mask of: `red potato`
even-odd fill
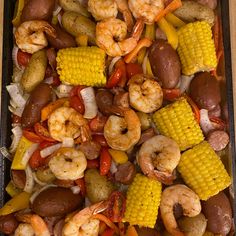
[[[123,184],[131,184],[135,176],[136,172],[134,164],[128,161],[124,164],[119,165],[115,174],[115,180]]]

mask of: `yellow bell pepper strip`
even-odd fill
[[[150,40],[154,40],[155,38],[155,24],[151,24],[153,25],[146,25],[145,34],[145,38],[149,38]]]
[[[173,48],[174,49],[176,50],[178,45],[178,36],[177,32],[173,26],[169,23],[168,23],[164,17],[162,18],[158,21],[158,25],[161,30],[166,34],[168,41],[168,42]]]
[[[18,188],[14,185],[12,181],[10,181],[6,187],[5,189],[8,194],[12,197],[13,197],[20,193],[21,191],[22,193],[22,190]]]
[[[142,64],[145,56],[146,54],[146,48],[142,48],[138,53],[137,60],[139,64]]]
[[[22,136],[17,147],[16,153],[15,153],[11,167],[11,169],[19,170],[23,170],[27,167],[26,166],[27,163],[22,162],[25,155],[33,145],[39,145],[30,141],[26,138],[23,136]]]
[[[171,13],[168,13],[165,17],[166,20],[175,27],[179,28],[185,25],[185,22],[178,18],[178,17]]]
[[[147,56],[146,65],[146,71],[147,75],[152,76],[150,77],[154,77],[151,67],[150,61],[148,57]]]
[[[5,204],[0,210],[0,215],[7,215],[12,213],[29,207],[30,194],[25,192],[22,192],[16,195]]]
[[[12,21],[12,23],[15,27],[19,25],[20,23],[20,19],[24,5],[24,0],[18,0],[16,3],[15,8],[14,17]]]
[[[88,46],[88,36],[84,34],[79,34],[75,39],[78,46]]]
[[[126,236],[138,236],[138,234],[135,228],[135,227],[130,225],[127,230],[126,232]]]
[[[127,162],[128,161],[128,157],[126,153],[123,151],[116,150],[112,149],[110,149],[108,150],[113,160],[118,164],[123,164]]]

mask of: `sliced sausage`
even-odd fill
[[[207,138],[207,140],[212,147],[215,151],[220,151],[222,150],[228,145],[229,141],[229,136],[225,131],[217,130],[218,131],[214,131],[210,133],[209,134]]]
[[[154,136],[155,136],[155,132],[153,128],[150,128],[148,129],[143,132],[142,133],[139,141],[137,145],[141,145],[142,144],[146,141]]]
[[[115,180],[123,184],[130,184],[133,180],[135,176],[136,172],[134,164],[128,161],[124,164],[119,165],[115,174]]]
[[[17,188],[22,189],[25,187],[26,179],[26,175],[24,170],[11,170],[11,177],[14,184]]]
[[[70,188],[74,186],[75,185],[73,180],[65,180],[55,179],[53,183],[58,186],[61,187],[66,188]]]
[[[103,113],[105,115],[109,115],[111,114],[110,109],[111,105],[112,107],[113,101],[113,95],[110,91],[106,90],[99,90],[96,95],[96,101],[99,109],[101,113]]]
[[[100,153],[101,147],[97,142],[91,141],[85,141],[87,142],[84,142],[80,145],[79,149],[84,153],[86,158],[90,160],[96,159],[99,155]]]
[[[9,214],[9,215],[0,216],[0,232],[1,232],[5,234],[10,234],[14,233],[14,232],[16,229],[18,225],[18,221],[16,219],[13,214]]]
[[[114,100],[113,104],[116,106],[121,106],[127,108],[129,108],[129,96],[128,92],[122,91],[118,93],[114,96]]]

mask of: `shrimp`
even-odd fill
[[[144,27],[144,24],[142,20],[137,21],[133,29],[133,32],[131,36],[132,37],[126,38],[127,32],[127,26],[125,22],[121,20],[114,18],[109,18],[97,23],[96,28],[96,42],[99,47],[106,51],[106,53],[110,56],[114,57],[118,56],[122,56],[128,53],[134,49],[135,48],[140,37]]]
[[[162,219],[164,223],[166,229],[171,235],[176,236],[182,236],[186,235],[182,232],[181,232],[177,224],[174,214],[173,209],[176,204],[180,204],[182,206],[183,210],[183,215],[190,217],[193,217],[197,215],[201,212],[201,204],[198,195],[189,188],[187,186],[180,184],[177,185],[171,186],[165,189],[162,194],[160,206],[160,210]]]
[[[180,149],[175,141],[167,137],[160,135],[156,135],[143,143],[141,147],[137,156],[137,160],[141,168],[142,172],[150,178],[156,179],[161,182],[165,184],[169,184],[173,179],[172,173],[178,164],[180,160]]]
[[[81,136],[83,142],[87,141],[90,137],[90,133],[88,123],[86,119],[84,119],[82,115],[75,110],[75,109],[67,107],[60,107],[53,111],[49,117],[48,122],[49,131],[52,138],[53,138],[58,141],[63,141],[63,139],[68,138],[72,138],[74,139],[80,136]]]
[[[163,9],[164,9],[164,4],[163,0],[128,0],[128,4],[131,11],[136,19],[141,18],[143,19],[146,24],[153,24],[155,21],[155,19],[159,12]]]
[[[47,46],[48,44],[46,37],[44,33],[44,32],[50,36],[54,38],[56,37],[56,32],[55,30],[48,22],[40,20],[35,20],[31,21],[28,21],[24,22],[16,29],[15,34],[16,43],[17,45],[22,51],[33,54],[35,52]]]
[[[108,206],[106,202],[102,201],[91,206],[85,208],[77,213],[64,225],[62,233],[63,236],[98,236],[99,230],[99,224],[100,220],[91,218],[96,214],[101,212],[105,210]]]
[[[21,215],[18,215],[17,218],[20,221],[25,223],[20,223],[16,230],[14,235],[17,236],[26,236],[24,235],[31,236],[35,236],[33,235],[40,236],[50,236],[50,233],[46,223],[45,222],[39,215],[33,214],[25,214]]]
[[[155,111],[159,108],[161,107],[163,99],[163,93],[161,87],[158,83],[158,82],[152,79],[145,75],[139,75],[141,74],[133,76],[128,83],[129,89],[129,93],[130,105],[137,110],[146,113],[150,113]]]
[[[104,127],[104,136],[109,146],[115,149],[123,151],[126,151],[133,146],[139,141],[141,134],[141,124],[139,119],[137,115],[133,110],[129,109],[124,111],[124,117],[120,117],[113,115],[110,116],[107,121]]]
[[[60,148],[53,156],[50,160],[49,162],[49,166],[54,175],[59,179],[64,180],[75,180],[84,176],[84,172],[87,166],[87,162],[84,154],[80,151],[73,148]]]
[[[110,18],[111,17],[117,18],[116,17],[119,10],[123,15],[123,17],[126,23],[129,33],[132,29],[133,25],[133,21],[132,14],[129,9],[127,2],[127,0],[89,0],[88,3],[88,9],[96,20],[98,21]]]

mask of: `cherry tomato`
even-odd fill
[[[81,99],[77,96],[73,96],[69,98],[69,102],[70,106],[71,107],[73,108],[81,114],[85,114],[84,113],[85,110],[84,105]]]
[[[109,78],[106,85],[106,88],[110,88],[109,89],[114,87],[118,85],[119,81],[121,80],[122,74],[122,69],[120,68],[115,68],[115,69]]]
[[[20,50],[18,50],[17,57],[17,61],[19,65],[25,67],[27,66],[32,55],[28,53],[24,52]]]
[[[94,132],[102,132],[104,128],[105,124],[107,120],[107,117],[102,115],[97,115],[97,116],[89,121],[89,126],[91,131]]]
[[[143,72],[141,65],[140,65],[136,63],[128,63],[127,65],[126,63],[126,68],[128,79],[129,79],[134,75],[138,74],[142,74]]]
[[[45,165],[45,159],[41,157],[40,153],[40,149],[37,149],[32,155],[29,160],[29,164],[32,169],[36,169],[44,165]]]
[[[87,160],[87,168],[90,169],[95,169],[99,168],[99,160],[98,159],[95,159],[91,160]]]
[[[115,230],[110,228],[106,229],[105,230],[102,234],[102,236],[111,236],[115,235]]]
[[[84,178],[80,178],[80,179],[75,180],[75,182],[80,188],[81,195],[84,196],[86,195],[86,188]]]
[[[103,175],[107,175],[109,172],[111,165],[112,158],[111,157],[110,153],[108,152],[108,148],[103,147],[101,151],[100,158],[100,173],[103,177]]]
[[[177,98],[180,97],[181,93],[179,89],[162,89],[163,93],[163,97],[164,99],[169,101],[173,101]]]
[[[107,141],[106,140],[104,136],[103,135],[99,135],[97,134],[92,136],[94,141],[98,143],[103,147],[108,147]]]
[[[39,136],[33,132],[28,130],[23,130],[23,136],[32,142],[37,143],[39,143],[43,141],[43,139]]]
[[[50,135],[47,129],[40,124],[41,123],[36,123],[34,126],[35,133],[42,139],[49,142],[54,142],[57,141],[53,139]]]

